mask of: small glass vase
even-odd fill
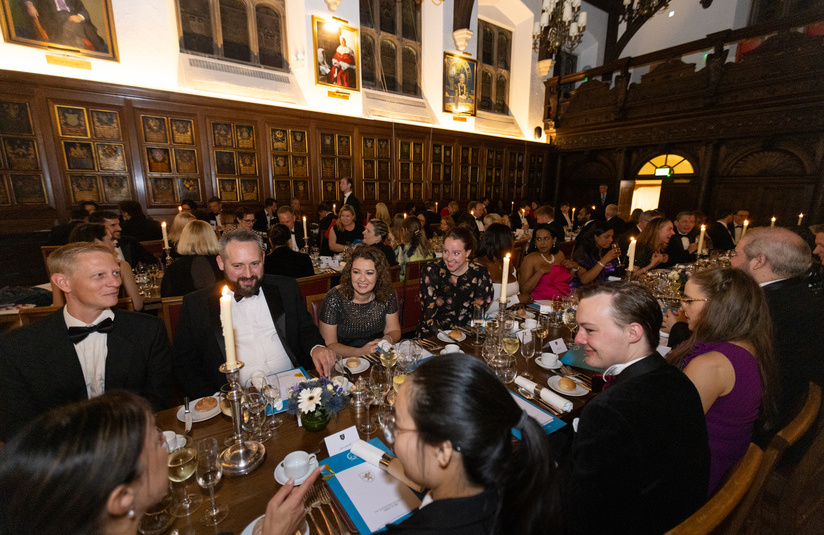
[[[314,432],[323,430],[328,424],[330,420],[330,416],[320,408],[309,413],[301,414],[301,420],[304,428],[308,431]]]

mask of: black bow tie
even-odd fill
[[[233,296],[236,302],[239,302],[245,297],[237,293],[234,293]]]
[[[112,331],[114,326],[112,318],[107,318],[97,324],[89,327],[68,327],[68,334],[71,341],[75,344],[81,342],[93,332],[108,333]]]

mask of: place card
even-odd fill
[[[568,349],[564,342],[563,338],[557,338],[559,339],[552,340],[546,345],[543,347],[549,347],[552,353],[559,354],[559,355],[564,354],[568,351]]]
[[[330,435],[324,439],[329,456],[332,456],[350,449],[352,445],[360,439],[356,426],[354,425],[340,432]]]

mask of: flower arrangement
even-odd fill
[[[287,412],[291,414],[308,414],[320,411],[329,416],[335,415],[349,404],[349,393],[325,377],[304,381],[290,388],[287,408]]]

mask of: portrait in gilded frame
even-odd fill
[[[312,16],[313,52],[316,84],[355,91],[360,91],[360,71],[359,32],[358,28],[332,20]]]
[[[467,57],[445,52],[444,57],[443,86],[443,111],[450,114],[476,116],[476,77],[477,61]]]

